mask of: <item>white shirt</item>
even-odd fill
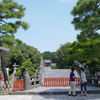
[[[81,79],[84,81],[82,82],[87,82],[86,75],[84,72],[81,72]]]

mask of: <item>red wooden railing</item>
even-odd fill
[[[70,78],[44,78],[44,85],[45,87],[52,86],[69,86],[70,80]],[[80,78],[79,77],[75,79],[75,85],[78,86],[80,85],[79,80]]]
[[[0,75],[0,81],[3,81],[3,75]]]
[[[24,91],[23,82],[23,80],[14,80],[14,89],[13,90],[15,91],[20,90]]]

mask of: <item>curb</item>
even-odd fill
[[[12,96],[13,95],[63,95],[68,94],[68,91],[64,92],[13,92]],[[88,94],[100,94],[100,90],[95,90],[97,91],[92,90],[94,91],[90,90],[92,91],[87,91]],[[80,94],[80,91],[76,91],[76,94]]]

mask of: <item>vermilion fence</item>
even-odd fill
[[[14,91],[21,90],[23,91],[24,89],[23,84],[23,80],[14,80],[14,90],[13,88]]]
[[[70,78],[44,78],[44,85],[45,87],[52,86],[69,86],[70,82]],[[78,86],[80,85],[79,80],[81,78],[77,77],[75,80],[75,85]]]
[[[3,81],[3,75],[0,75],[0,81]]]

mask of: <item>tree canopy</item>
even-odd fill
[[[12,0],[2,0],[0,3],[0,46],[2,46],[2,43],[6,42],[4,43],[6,44],[3,44],[4,47],[8,45],[10,45],[7,47],[11,48],[12,47],[13,49],[13,45],[15,45],[17,43],[14,38],[14,34],[17,32],[18,28],[22,27],[22,28],[26,30],[26,28],[27,30],[29,26],[28,23],[27,23],[23,21],[21,21],[21,18],[24,17],[24,13],[26,8],[22,5],[20,5],[16,2],[15,2]],[[2,52],[1,55],[1,67],[4,75],[4,79],[5,81],[8,80],[7,74],[6,71],[6,66],[4,56]]]
[[[27,61],[23,62],[21,67],[17,68],[17,73],[16,71],[15,75],[21,77],[19,78],[23,78],[24,74],[25,74],[25,70],[28,69],[28,72],[30,76],[34,76],[35,69],[31,61],[29,60],[25,60]]]
[[[76,30],[80,30],[81,32],[77,37],[78,40],[81,41],[85,41],[89,38],[93,39],[100,38],[100,35],[98,34],[100,29],[100,0],[78,0],[77,4],[76,5],[71,12],[71,13],[74,17],[72,22],[74,25]]]
[[[17,19],[21,19],[24,15],[25,7],[22,5],[17,4],[19,3],[12,1],[14,0],[2,0],[2,2],[0,2],[0,33],[4,34],[2,35],[7,34],[13,34],[17,32],[17,30],[20,26],[24,29],[26,30],[29,26],[27,23],[22,21],[18,20],[14,22],[9,22],[9,19],[13,19],[11,18]]]
[[[10,75],[13,71],[13,64],[16,63],[20,69],[22,65],[23,67],[23,63],[28,60],[29,61],[31,62],[33,67],[34,67],[34,71],[35,70],[39,68],[40,61],[42,56],[40,52],[39,52],[37,48],[35,48],[32,46],[30,46],[17,39],[15,39],[16,45],[12,46],[9,47],[11,51],[12,52],[4,52],[6,63],[7,67],[10,68]],[[7,47],[10,45],[3,43],[4,46]]]
[[[100,40],[98,39],[94,39],[96,40],[89,40],[86,42],[82,42],[82,43],[78,41],[74,41],[73,43],[67,43],[61,46],[57,51],[57,67],[61,69],[68,68],[70,68],[74,62],[75,61],[77,61],[81,63],[85,66],[89,66],[89,67],[91,71],[91,73],[96,73],[94,72],[100,71]]]
[[[56,52],[44,51],[46,52],[42,53],[43,57],[45,60],[49,59],[50,60],[54,63],[56,63]]]

